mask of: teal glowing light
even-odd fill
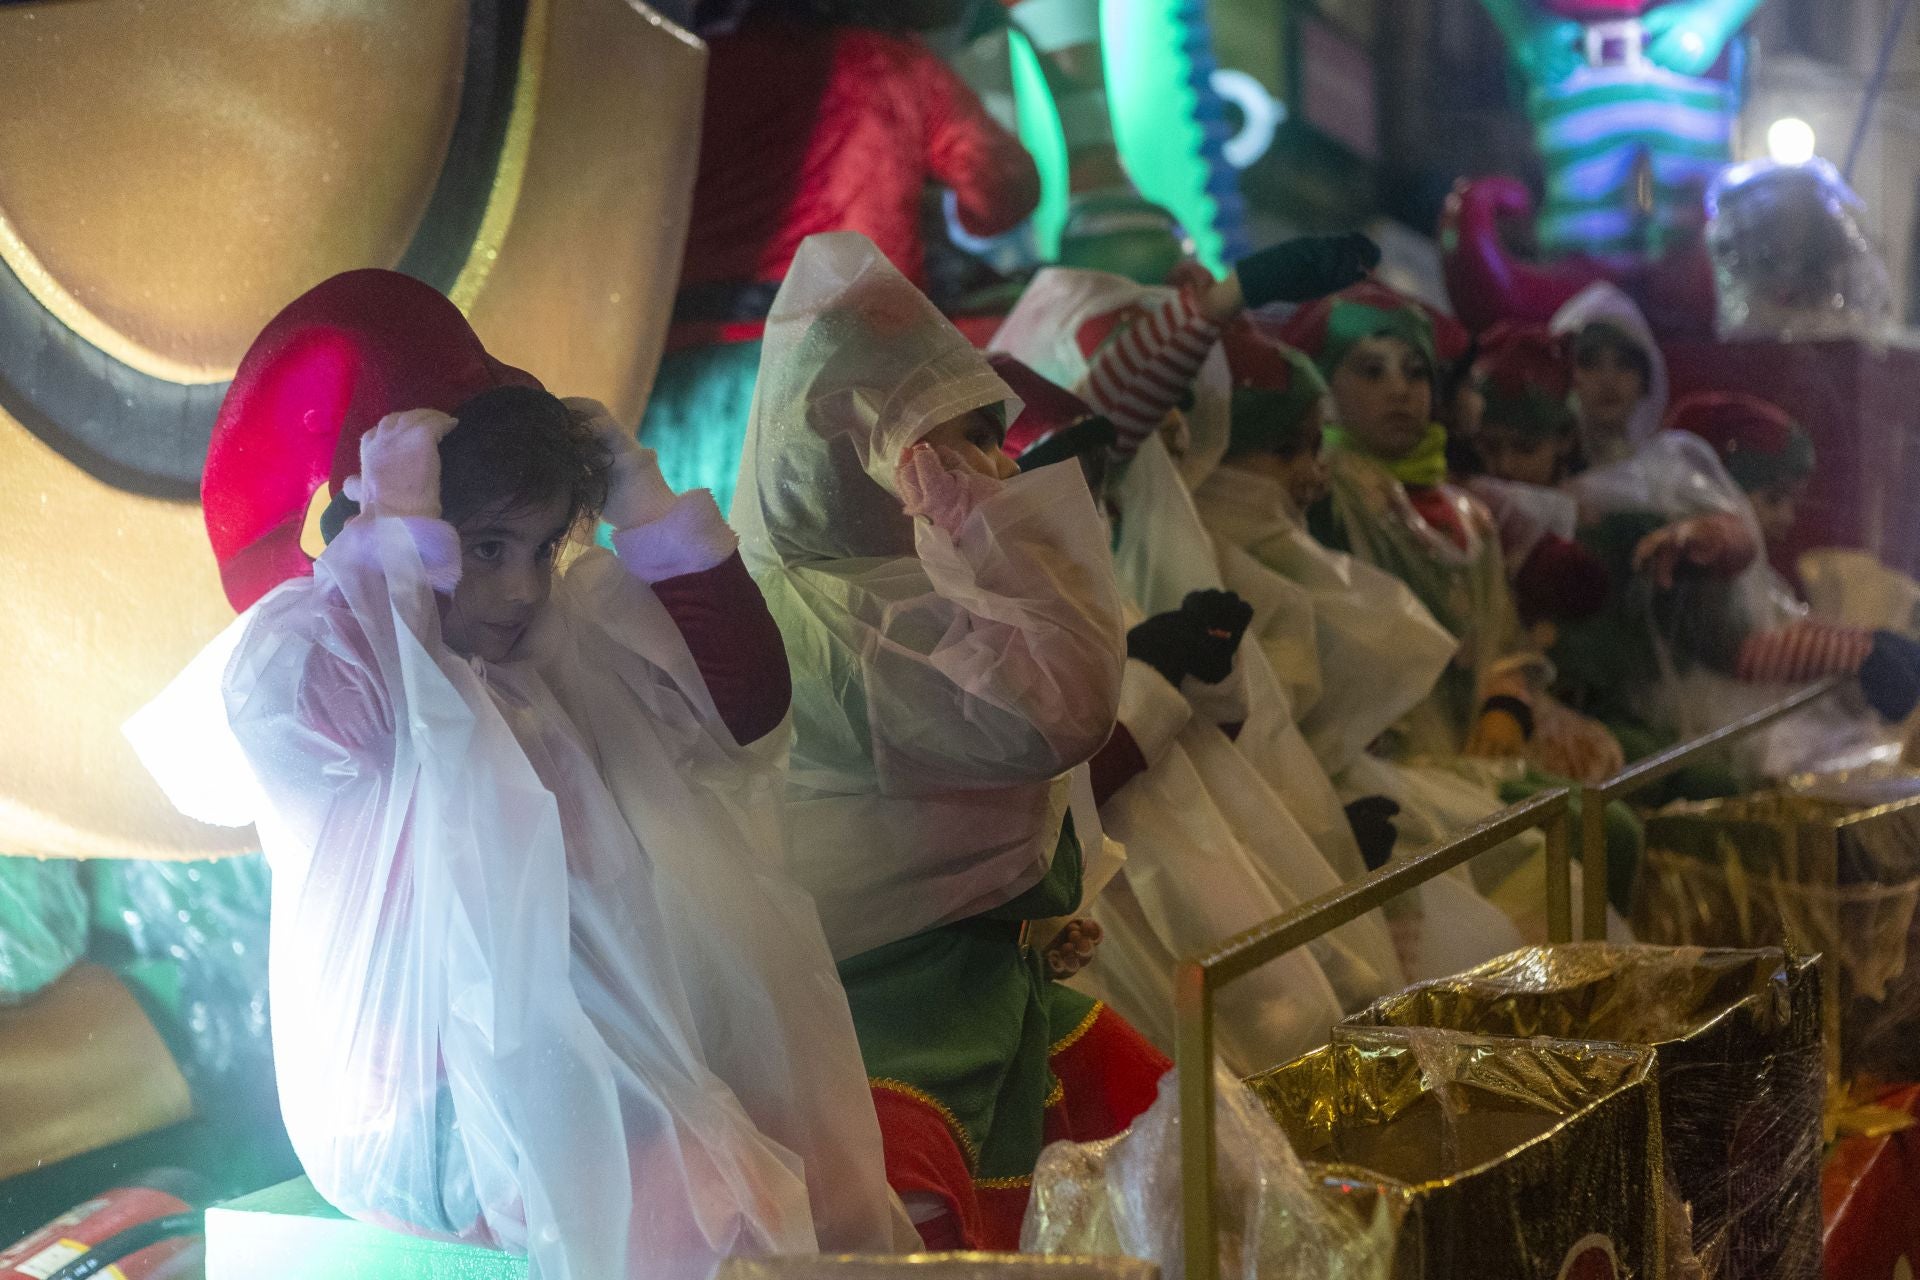
[[[1196,43],[1204,41],[1204,26],[1192,0],[1104,0],[1100,10],[1108,97],[1115,138],[1124,167],[1143,197],[1170,210],[1192,238],[1199,260],[1216,273],[1224,272],[1228,260],[1221,201],[1212,186],[1220,180],[1207,156],[1208,141],[1200,97],[1209,67],[1196,66]]]
[[[1018,131],[1022,142],[1034,159],[1041,181],[1041,197],[1031,221],[1036,248],[1044,261],[1056,261],[1059,256],[1062,231],[1068,214],[1069,182],[1067,147],[1058,110],[1037,54],[1027,37],[1016,28],[1008,29],[1010,63]]]

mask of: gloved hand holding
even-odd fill
[[[1357,232],[1337,235],[1298,237],[1258,251],[1233,265],[1246,306],[1255,309],[1276,302],[1302,303],[1323,297],[1363,280],[1380,261],[1380,247],[1368,237]]]
[[[1056,980],[1064,980],[1071,977],[1089,964],[1103,936],[1101,926],[1091,919],[1077,918],[1068,923],[1047,947],[1044,954],[1050,976]]]
[[[1374,795],[1362,797],[1345,806],[1346,817],[1357,843],[1364,862],[1369,871],[1378,870],[1390,860],[1399,833],[1392,819],[1402,811],[1396,801],[1384,796]]]
[[[906,450],[895,472],[895,484],[907,516],[926,519],[949,534],[957,534],[976,505],[998,492],[1003,482],[968,466],[953,450],[917,443]]]
[[[1672,589],[1678,568],[1685,565],[1730,577],[1750,564],[1757,550],[1736,516],[1712,515],[1679,520],[1644,537],[1635,548],[1632,564],[1634,572],[1650,574],[1659,590]]]
[[[1150,665],[1177,688],[1188,675],[1205,684],[1219,684],[1231,674],[1234,656],[1253,617],[1252,607],[1231,591],[1205,590],[1188,594],[1179,610],[1153,616],[1128,631],[1127,655]]]
[[[373,516],[437,518],[441,514],[439,442],[458,425],[453,417],[432,409],[416,409],[389,414],[361,437],[359,448],[361,466],[359,474],[346,478],[341,492],[364,512]]]
[[[1889,723],[1897,723],[1905,719],[1920,702],[1920,645],[1895,631],[1879,630],[1874,633],[1873,647],[1859,669],[1858,677],[1863,695],[1876,712]]]
[[[1484,708],[1470,733],[1463,752],[1470,757],[1490,759],[1517,758],[1526,754],[1531,726],[1523,721],[1517,710],[1501,704]]]
[[[597,439],[608,449],[611,459],[608,494],[601,516],[615,531],[639,527],[661,518],[677,497],[662,476],[655,451],[639,444],[633,431],[619,424],[601,402],[581,397],[570,397],[562,403],[588,421]]]

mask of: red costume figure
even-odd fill
[[[914,5],[854,7],[811,3],[769,3],[751,11],[734,30],[712,37],[701,152],[673,328],[641,433],[660,454],[663,473],[676,488],[711,487],[724,509],[730,501],[747,423],[765,315],[801,241],[817,232],[847,230],[862,233],[916,286],[925,285],[920,200],[930,182],[953,191],[961,225],[986,237],[1009,231],[1031,212],[1040,197],[1037,169],[1018,140],[992,120],[973,91],[910,31],[915,24],[936,25]],[[850,21],[833,20],[850,7]]]

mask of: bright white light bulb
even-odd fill
[[[1773,160],[1782,165],[1803,165],[1815,156],[1816,138],[1814,130],[1805,120],[1795,117],[1784,117],[1773,122],[1769,127],[1766,135],[1768,151]]]

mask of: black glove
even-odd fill
[[[1234,655],[1253,617],[1253,608],[1230,591],[1206,590],[1189,593],[1179,610],[1153,616],[1128,631],[1127,655],[1152,667],[1177,688],[1188,674],[1205,684],[1218,684],[1231,674]]]
[[[1398,835],[1397,829],[1392,820],[1400,811],[1400,806],[1387,796],[1364,796],[1345,807],[1347,820],[1357,842],[1364,862],[1369,871],[1378,870],[1390,860]]]
[[[1377,244],[1359,232],[1338,235],[1298,237],[1258,251],[1233,265],[1247,308],[1254,309],[1276,302],[1302,303],[1323,297],[1361,281],[1379,262],[1382,254]]]
[[[1858,672],[1860,687],[1867,701],[1884,720],[1894,723],[1904,720],[1920,702],[1920,645],[1895,632],[1880,629],[1874,633],[1874,645]]]

